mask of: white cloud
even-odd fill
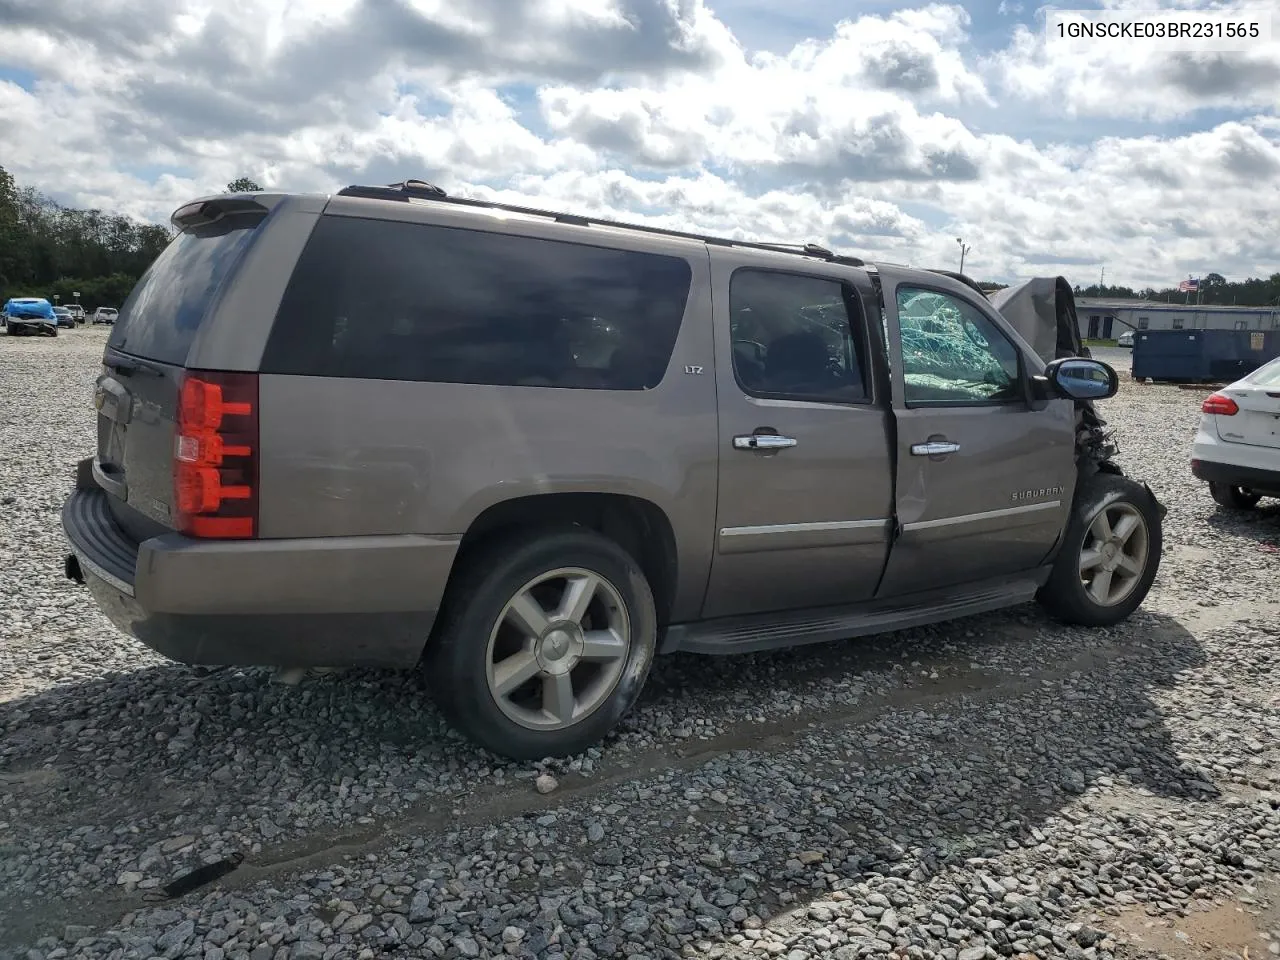
[[[1142,120],[1169,120],[1208,108],[1235,109],[1275,108],[1280,102],[1280,34],[1269,43],[1259,42],[1240,52],[1179,52],[1163,49],[1157,41],[1133,40],[1117,44],[1069,42],[1048,39],[1041,14],[1035,28],[1019,25],[1008,48],[995,54],[989,63],[1004,97],[1032,102],[1054,114],[1082,117],[1115,117]],[[1116,11],[1191,10],[1210,7],[1217,13],[1236,13],[1246,19],[1257,19],[1259,13],[1272,16],[1273,26],[1280,29],[1280,4],[1206,4],[1190,0],[1154,4],[1147,0],[1108,0],[1102,5]]]
[[[0,20],[15,40],[0,51],[0,66],[36,74],[33,90],[0,79],[0,161],[21,181],[78,203],[163,221],[180,204],[246,174],[274,188],[325,191],[350,183],[427,177],[449,189],[747,238],[831,243],[855,253],[920,264],[955,265],[957,234],[972,245],[965,267],[990,279],[1057,271],[1088,284],[1105,261],[1108,277],[1141,285],[1212,270],[1232,276],[1280,271],[1280,62],[1265,52],[1221,58],[1163,56],[1136,46],[1126,57],[1068,56],[1044,45],[1043,31],[1016,28],[1007,47],[984,60],[971,47],[971,16],[958,5],[934,4],[837,22],[782,55],[747,51],[702,0],[481,0],[465,6],[434,0],[242,0],[230,7],[207,0],[0,0]],[[1069,135],[1030,135],[1015,123],[1031,110],[1072,119]],[[1197,122],[1200,107],[1230,110],[1232,119]],[[1109,118],[1105,136],[1089,133],[1092,116]],[[1177,129],[1155,121],[1178,117]]]

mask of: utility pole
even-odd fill
[[[964,269],[964,262],[966,253],[971,249],[961,238],[957,237],[956,241],[960,246],[961,252],[959,272],[963,275]]]

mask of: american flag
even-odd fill
[[[1198,290],[1199,280],[1190,278],[1179,283],[1178,288],[1178,292],[1195,292]]]

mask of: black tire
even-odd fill
[[[1225,508],[1243,511],[1253,510],[1261,500],[1260,495],[1239,486],[1216,482],[1208,482],[1210,494],[1216,503]]]
[[[475,550],[452,577],[435,632],[423,659],[436,703],[454,728],[492,752],[521,762],[576,754],[602,741],[634,704],[650,671],[657,644],[657,619],[654,599],[648,582],[634,558],[614,542],[590,530],[575,527],[519,533]],[[621,598],[630,627],[630,647],[622,662],[621,673],[612,691],[594,711],[571,725],[555,730],[534,730],[511,719],[499,706],[488,682],[488,644],[504,609],[522,587],[543,574],[567,567],[582,568],[606,580]]]
[[[1069,624],[1094,627],[1110,626],[1125,620],[1143,602],[1158,572],[1162,549],[1162,519],[1158,505],[1144,486],[1127,478],[1111,474],[1099,473],[1086,480],[1077,494],[1066,532],[1049,579],[1037,594],[1037,599],[1052,615]],[[1102,510],[1111,511],[1117,504],[1126,505],[1138,514],[1144,523],[1147,540],[1146,561],[1141,573],[1132,579],[1132,589],[1115,603],[1099,603],[1087,590],[1080,569],[1083,549],[1095,539],[1089,528]]]

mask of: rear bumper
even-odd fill
[[[326,538],[253,541],[198,541],[173,533],[135,543],[111,516],[106,493],[82,479],[62,510],[62,524],[74,558],[68,557],[67,576],[82,580],[110,621],[167,658],[190,664],[221,665],[410,667],[418,661],[435,619],[460,538],[415,536]]]
[[[1216,424],[1210,414],[1202,417],[1192,448],[1191,470],[1194,476],[1203,481],[1244,487],[1273,496],[1280,496],[1280,450],[1265,447],[1222,441],[1217,434]]]
[[[1202,481],[1218,483],[1246,488],[1258,493],[1280,496],[1280,470],[1269,470],[1197,459],[1192,459],[1192,474]]]
[[[19,330],[25,331],[46,332],[56,330],[58,325],[55,321],[41,319],[8,317],[7,326],[10,331]]]

